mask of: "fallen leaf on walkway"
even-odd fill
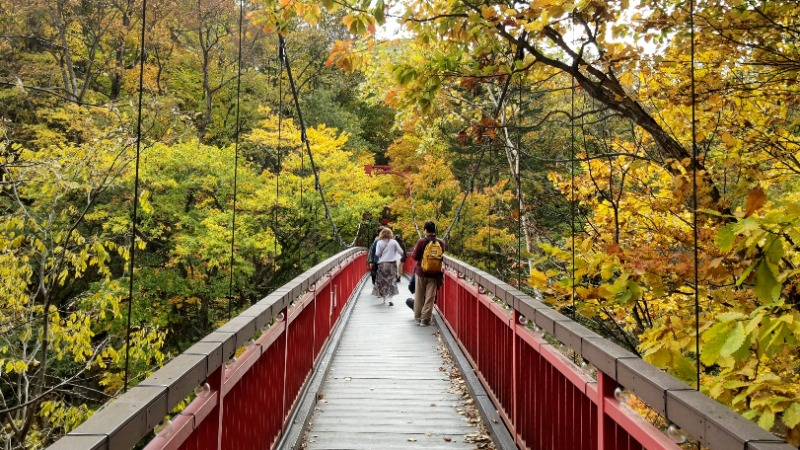
[[[476,431],[469,434],[465,434],[463,442],[471,443],[475,444],[474,450],[495,450],[495,447],[482,419],[478,410],[477,403],[472,397],[462,373],[456,365],[453,357],[440,337],[439,342],[439,352],[444,361],[447,375],[451,382],[451,386],[448,390],[448,392],[456,395],[460,395],[462,399],[459,405],[456,406],[456,411],[463,416],[462,420],[472,427],[476,427]],[[442,436],[448,442],[454,442],[447,440],[448,436]]]
[[[482,442],[490,442],[491,440],[490,436],[487,436],[489,435],[477,432],[476,433],[472,433],[467,435],[465,435],[465,442],[473,443]]]
[[[410,437],[407,440],[410,442],[416,442],[417,440],[416,438]]]
[[[452,440],[453,439],[449,436],[443,436],[443,440],[447,442],[451,442]]]

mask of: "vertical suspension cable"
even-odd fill
[[[487,231],[488,229],[487,248],[487,254],[491,263],[493,259],[492,256],[492,239],[493,241],[492,234],[493,224],[491,219],[492,217],[492,212],[494,205],[494,200],[490,197],[489,209],[488,213],[488,226]],[[490,186],[492,178],[490,174]],[[495,271],[494,273],[496,274],[496,267],[494,267]]]
[[[521,134],[522,130],[521,123],[522,91],[522,86],[523,82],[522,73],[520,73],[518,91],[517,128],[517,141],[516,178],[518,202],[518,211],[519,215],[518,220],[517,241],[517,289],[521,289],[522,284],[521,277],[521,272],[522,268],[521,261],[523,213],[522,191],[520,175],[521,143]]]
[[[575,105],[575,80],[573,74],[570,79],[571,87],[570,137],[570,177],[571,181],[570,198],[570,219],[571,241],[571,281],[572,319],[576,320],[576,300],[575,259],[575,216],[576,212],[575,204],[576,200],[575,191]]]
[[[695,48],[694,9],[694,0],[689,0],[690,10],[690,55],[691,105],[692,165],[692,182],[693,188],[692,199],[693,197],[692,208],[693,237],[694,279],[695,286],[694,293],[695,327],[696,335],[695,340],[696,362],[696,390],[700,391],[700,343],[699,330],[700,326],[699,321],[700,308],[699,303],[699,265],[697,203],[697,175],[698,155],[696,137],[696,103],[695,80]]]
[[[274,226],[275,233],[274,240],[274,250],[273,275],[273,282],[275,280],[277,269],[278,231],[279,203],[279,188],[280,174],[282,170],[282,129],[283,107],[282,81],[283,61],[283,49],[279,41],[278,45],[279,63],[278,81],[279,93],[279,103],[277,146],[277,165],[275,187],[275,203]]]
[[[243,30],[244,0],[239,0],[240,7],[239,18],[238,52],[237,61],[236,111],[235,116],[236,123],[235,130],[235,135],[234,182],[232,219],[232,223],[230,266],[230,273],[227,314],[230,321],[232,313],[234,275],[235,245],[236,221],[237,194],[238,188],[238,162],[241,126],[240,120],[241,77]]]
[[[139,175],[141,146],[142,124],[143,96],[143,87],[145,52],[146,14],[147,4],[147,0],[143,0],[142,5],[142,20],[140,40],[140,68],[138,92],[138,101],[136,143],[135,172],[133,206],[131,232],[131,241],[129,259],[129,289],[126,334],[126,352],[124,374],[124,381],[123,392],[127,392],[129,380],[129,370],[131,331],[131,319],[133,298],[134,280],[134,268],[138,213],[138,207],[139,187],[140,179]]]
[[[408,191],[409,193],[410,206],[411,210],[412,219],[414,227],[419,239],[422,239],[423,236],[418,225],[415,212],[415,206],[413,196],[413,188],[409,187]]]
[[[313,156],[306,130],[299,102],[298,92],[292,75],[291,68],[285,49],[285,39],[281,35],[279,38],[286,64],[287,76],[292,94],[298,117],[301,133],[301,140],[305,145],[306,150],[309,156],[309,162],[314,176],[315,188],[319,193],[324,210],[325,218],[329,220],[332,230],[333,239],[336,239],[341,247],[346,247],[338,231],[338,229],[329,210],[321,183],[319,174]],[[301,186],[301,195],[302,193],[302,184]]]

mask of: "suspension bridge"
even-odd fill
[[[281,37],[279,61],[286,69],[304,144],[332,233],[344,250],[302,274],[229,321],[130,389],[48,448],[54,450],[189,449],[467,449],[493,446],[498,449],[607,450],[706,448],[717,450],[791,450],[792,446],[724,406],[552,308],[491,275],[454,258],[446,257],[444,282],[438,293],[434,328],[415,327],[410,313],[401,307],[385,307],[369,294],[365,249],[344,243],[329,212],[304,126],[284,41]],[[138,197],[146,17],[142,16],[135,199]],[[465,405],[475,405],[487,430],[487,440],[476,439],[484,429],[464,417]],[[238,78],[240,82],[243,2],[240,4]],[[236,181],[235,175],[231,261],[236,233]],[[239,154],[239,101],[237,85],[236,116],[236,150]],[[132,242],[130,263],[132,296],[135,247]],[[385,166],[368,166],[367,171],[391,173]],[[132,235],[136,235],[137,211],[134,205]],[[468,387],[464,392],[454,388],[454,379]],[[404,269],[409,274],[414,262],[409,258]],[[450,226],[459,220],[460,209]]]

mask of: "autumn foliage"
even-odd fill
[[[552,305],[617,342],[796,445],[800,444],[800,183],[798,99],[800,8],[793,0],[704,2],[639,1],[545,0],[517,3],[414,0],[404,2],[264,0],[246,4],[241,79],[237,79],[237,10],[232,2],[150,2],[143,81],[144,131],[139,198],[133,198],[139,59],[139,0],[93,2],[0,0],[0,265],[0,391],[0,433],[16,447],[41,447],[76,425],[121,389],[130,248],[135,248],[132,357],[134,383],[240,308],[337,249],[310,169],[276,49],[277,33],[286,36],[311,144],[335,224],[351,239],[362,216],[391,206],[394,228],[413,241],[417,223],[434,219],[447,234],[449,251],[525,289],[538,290]],[[238,155],[236,240],[231,258],[234,165]],[[394,175],[367,177],[364,164],[392,164]],[[137,236],[130,236],[132,203],[140,206]],[[389,39],[381,34],[387,23],[403,30]],[[235,100],[240,99],[240,128],[236,125]]]

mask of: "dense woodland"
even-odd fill
[[[391,4],[383,0],[301,1],[149,0],[143,28],[141,0],[0,0],[0,435],[9,448],[43,448],[123,391],[127,364],[132,385],[247,306],[347,244],[368,242],[384,206],[392,208],[393,226],[410,243],[417,238],[415,223],[434,219],[448,234],[449,252],[526,290],[538,290],[546,301],[683,380],[702,391],[791,442],[800,445],[800,133],[800,8],[794,0],[675,1],[671,0],[535,0],[527,2],[412,0]],[[277,49],[282,35],[319,180],[317,188],[284,63]],[[391,164],[400,176],[367,176],[365,164]],[[126,343],[130,307],[131,339]]]

